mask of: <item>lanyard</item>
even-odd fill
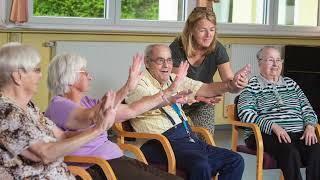
[[[176,103],[173,103],[171,106],[176,113],[177,113],[179,117],[182,121],[183,126],[186,131],[186,133],[187,133],[189,137],[189,141],[193,143],[195,143],[194,139],[191,136],[191,134],[187,125],[187,121],[183,117],[181,113],[180,109]],[[169,119],[174,126],[175,124],[175,122],[171,116],[162,108],[161,108],[162,110],[166,115]]]

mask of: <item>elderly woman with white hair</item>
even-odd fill
[[[92,78],[86,67],[86,59],[76,54],[67,53],[54,57],[49,66],[48,75],[48,85],[53,95],[45,115],[54,121],[62,130],[78,132],[90,127],[95,123],[91,117],[94,110],[99,104],[100,99],[95,99],[86,95],[89,88],[89,83]],[[137,160],[126,157],[117,145],[109,140],[107,132],[103,132],[97,138],[86,144],[77,150],[71,153],[72,155],[87,156],[94,156],[102,158],[109,162],[115,174],[118,179],[179,179],[179,177],[172,175],[147,165]],[[116,114],[116,120],[119,122],[135,117],[140,114],[158,106],[171,102],[181,101],[183,96],[191,93],[187,91],[172,96],[180,82],[186,75],[187,71],[187,64],[185,63],[180,66],[179,72],[176,79],[171,87],[152,96],[146,96],[139,100],[129,105],[125,104],[120,104]],[[127,82],[121,89],[117,91],[116,101],[121,102],[136,86],[141,77],[141,73],[140,68],[143,62],[143,55],[135,55],[133,58],[133,63],[129,71],[129,76]],[[91,175],[95,179],[106,179],[99,166],[93,166],[89,167],[84,167]]]
[[[317,117],[307,98],[297,83],[289,77],[285,77],[281,75],[283,64],[279,50],[272,46],[265,46],[257,52],[257,57],[260,73],[249,80],[249,84],[242,92],[239,97],[238,108],[239,119],[244,122],[255,123],[260,127],[262,135],[264,150],[274,157],[277,161],[278,166],[280,167],[286,180],[302,180],[300,169],[301,165],[306,165],[306,180],[320,180],[320,146],[315,131],[318,122]],[[254,149],[256,148],[255,136],[251,130],[247,130],[246,135],[245,142],[249,148]]]
[[[100,134],[111,127],[114,121],[116,108],[114,105],[115,93],[109,92],[106,98],[102,101],[102,105],[97,109],[93,118],[96,122],[96,126],[88,128],[83,131],[75,133],[64,132],[56,127],[54,123],[43,115],[31,100],[33,96],[37,93],[39,83],[41,78],[40,61],[40,57],[36,50],[31,47],[17,43],[10,43],[0,48],[0,173],[0,179],[6,178],[10,177],[14,179],[75,179],[73,175],[68,171],[66,164],[63,163],[63,156],[72,152],[89,141],[95,138]]]

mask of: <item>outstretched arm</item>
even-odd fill
[[[191,91],[187,90],[181,91],[177,94],[177,89],[186,76],[188,67],[189,66],[187,62],[180,64],[176,77],[170,87],[153,95],[145,96],[145,94],[149,94],[148,89],[142,86],[137,87],[134,92],[131,96],[134,96],[130,104],[121,104],[118,111],[117,110],[117,115],[116,120],[121,122],[128,119],[136,117],[138,115],[150,110],[165,106],[169,104],[177,102],[180,103],[185,103],[185,97],[192,93]]]
[[[120,104],[130,91],[132,91],[137,85],[137,84],[141,78],[142,74],[140,70],[143,62],[143,55],[139,54],[137,54],[133,56],[132,64],[129,69],[129,74],[128,79],[124,86],[117,91],[116,94],[115,104]],[[93,117],[94,117],[94,113],[100,108],[100,103],[91,108],[87,108],[79,107],[71,112],[70,113],[68,117],[68,119],[65,124],[65,127],[69,129],[79,129],[86,128],[95,123]]]
[[[221,95],[225,93],[226,92],[236,93],[242,90],[248,83],[248,77],[251,71],[251,66],[249,65],[247,65],[245,66],[237,72],[232,80],[225,82],[215,82],[208,84],[203,84],[200,89],[196,92],[196,96],[205,97],[213,97]]]
[[[114,105],[115,97],[115,93],[109,91],[105,97],[102,100],[100,108],[95,112],[96,125],[85,130],[84,131],[71,134],[67,134],[59,129],[54,127],[53,132],[56,137],[57,137],[58,141],[54,142],[49,142],[47,143],[42,141],[31,144],[30,147],[23,151],[21,154],[27,158],[34,161],[41,161],[45,164],[47,164],[74,151],[84,144],[91,140],[95,138],[100,134],[104,132],[112,126],[115,120],[116,111],[118,107]]]

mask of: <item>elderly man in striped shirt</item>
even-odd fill
[[[290,78],[281,76],[283,64],[279,50],[271,46],[267,46],[258,51],[257,56],[260,72],[260,74],[251,78],[247,87],[242,92],[239,97],[238,108],[238,114],[241,121],[245,122],[256,123],[260,128],[263,138],[264,150],[273,156],[277,160],[278,164],[282,171],[286,180],[302,180],[300,169],[303,163],[307,168],[306,173],[307,180],[313,180],[320,179],[320,146],[315,133],[315,129],[317,122],[317,117],[307,98],[297,83]],[[246,133],[247,136],[245,140],[248,147],[255,149],[255,137],[249,129]]]

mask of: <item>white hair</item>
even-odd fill
[[[7,85],[11,80],[11,77],[12,73],[18,69],[22,69],[26,72],[30,71],[37,66],[40,62],[40,57],[38,52],[32,47],[27,45],[23,45],[20,43],[15,42],[11,42],[4,45],[0,48],[0,89]]]
[[[65,53],[67,54],[58,55],[54,57],[49,65],[48,72],[48,87],[50,91],[51,91],[53,95],[64,95],[64,94],[69,92],[70,90],[70,86],[77,82],[78,81],[80,77],[79,72],[82,68],[86,68],[86,66],[87,62],[85,58],[79,55],[70,53]]]

